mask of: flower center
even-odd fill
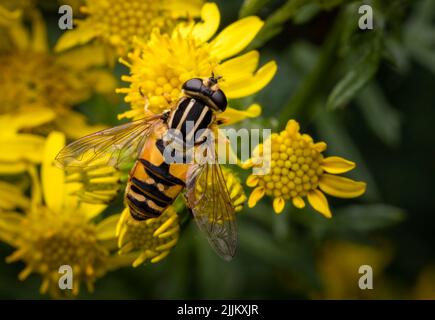
[[[320,165],[324,155],[314,148],[314,144],[310,136],[296,132],[292,132],[289,130],[285,130],[278,134],[272,134],[271,139],[271,170],[268,175],[258,176],[259,180],[259,186],[265,187],[266,195],[288,199],[298,196],[304,197],[309,191],[317,188],[320,176],[324,173]]]
[[[28,265],[33,270],[43,274],[57,273],[60,266],[65,265],[69,265],[74,269],[74,274],[78,279],[83,278],[93,278],[95,269],[103,263],[107,253],[98,243],[94,226],[86,224],[81,218],[68,215],[67,219],[57,216],[52,219],[61,219],[56,221],[50,221],[46,219],[44,225],[29,231],[29,237],[24,245],[26,250],[22,258]],[[36,224],[29,222],[29,226]],[[39,218],[48,218],[45,215]]]
[[[91,5],[89,8],[89,13],[94,24],[101,29],[103,39],[123,50],[128,48],[134,36],[143,37],[151,33],[151,30],[156,27],[161,28],[165,27],[165,18],[160,7],[159,1],[141,0],[120,1],[118,0],[107,0],[101,5]]]
[[[172,36],[166,35],[162,35],[156,32],[152,34],[151,39],[145,43],[139,44],[140,50],[134,52],[128,55],[129,61],[125,63],[130,67],[130,76],[123,77],[124,81],[130,82],[130,87],[118,89],[117,92],[122,93],[126,93],[125,101],[131,104],[133,109],[138,113],[128,117],[143,117],[144,104],[147,103],[150,110],[154,112],[159,113],[172,106],[177,102],[181,94],[181,88],[184,82],[194,77],[198,77],[202,78],[210,76],[212,71],[218,63],[216,59],[210,56],[207,43],[202,43],[193,38],[188,35],[184,37],[176,31]]]
[[[157,237],[153,235],[155,231],[159,228],[162,223],[159,219],[151,220],[151,222],[136,221],[129,218],[128,222],[128,235],[129,239],[135,248],[143,248],[145,247],[152,250],[168,242],[167,239]]]
[[[36,106],[49,106],[53,109],[62,106],[69,105],[76,97],[78,77],[73,75],[65,76],[65,71],[63,67],[55,63],[54,59],[48,55],[31,52],[27,53],[22,52],[11,55],[6,55],[0,56],[0,82],[2,86],[2,94],[0,97],[0,113],[5,113],[22,109],[23,107]]]

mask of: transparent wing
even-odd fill
[[[157,125],[163,123],[160,115],[150,117],[146,118],[104,130],[88,135],[73,142],[62,149],[59,153],[56,158],[57,163],[64,168],[73,167],[85,167],[94,163],[103,164],[114,167],[118,167],[127,162],[137,157],[149,133],[153,131]]]
[[[187,191],[186,196],[188,204],[200,229],[206,236],[210,244],[219,255],[226,260],[230,260],[234,257],[237,246],[237,230],[235,212],[227,189],[225,180],[219,164],[208,162],[202,165],[196,164],[191,167],[187,175],[187,181],[186,185]]]
[[[67,181],[73,183],[77,183],[77,189],[74,193],[80,197],[82,201],[93,203],[108,203],[118,192],[123,173],[128,172],[128,167],[132,166],[136,160],[148,136],[164,123],[161,119],[161,115],[156,115],[101,131],[81,138],[73,142],[62,149],[56,157],[56,163],[65,169]]]

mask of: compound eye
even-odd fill
[[[223,91],[219,89],[212,94],[211,98],[212,100],[215,104],[221,111],[225,111],[225,110],[227,106],[227,99]]]
[[[200,92],[203,85],[203,83],[201,79],[197,78],[193,78],[185,82],[182,87],[183,90],[193,92]]]

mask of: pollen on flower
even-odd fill
[[[162,260],[169,254],[171,249],[176,245],[179,235],[178,215],[172,207],[170,207],[157,218],[151,218],[144,221],[140,221],[134,220],[131,216],[128,208],[124,209],[118,224],[117,230],[119,253],[124,254],[133,252],[137,252],[137,258],[133,261],[133,266],[137,267],[149,259],[152,263],[156,263]]]
[[[260,52],[253,50],[241,55],[237,55],[247,47],[265,23],[257,17],[248,17],[231,24],[214,37],[214,35],[219,26],[220,16],[218,7],[213,3],[206,3],[202,8],[200,22],[190,21],[177,24],[170,34],[154,29],[149,39],[136,39],[134,50],[120,61],[129,68],[130,74],[122,77],[122,80],[129,83],[128,87],[117,89],[118,93],[125,94],[125,101],[132,106],[130,110],[118,116],[128,118],[139,119],[144,117],[144,108],[156,114],[173,107],[180,97],[183,83],[192,78],[209,78],[213,72],[222,77],[219,85],[229,99],[239,98],[249,96],[262,89],[271,81],[277,70],[276,62],[271,61],[258,68]],[[227,108],[227,112],[232,108]]]
[[[314,143],[311,137],[305,134],[300,134],[298,124],[294,121],[289,123],[287,129],[277,134],[272,134],[271,139],[271,146],[272,150],[271,157],[271,172],[266,175],[258,177],[258,185],[262,187],[266,187],[266,195],[277,197],[281,196],[286,200],[299,196],[304,197],[309,191],[318,188],[319,178],[324,172],[321,165],[324,156],[320,153],[319,146]]]
[[[58,110],[70,105],[89,96],[90,90],[86,84],[80,80],[81,74],[73,70],[69,70],[57,63],[53,57],[45,53],[27,52],[13,52],[15,53],[0,55],[0,81],[3,93],[0,97],[0,113],[5,113],[20,110],[24,107],[40,106],[49,107],[53,110]]]
[[[123,1],[113,0],[107,0],[105,1],[95,1],[87,6],[82,8],[82,11],[89,16],[89,23],[97,28],[102,39],[118,48],[121,52],[126,50],[131,44],[134,37],[143,37],[150,34],[153,28],[165,28],[169,22],[169,17],[161,8],[160,1],[140,0]]]
[[[347,172],[355,168],[355,163],[339,157],[324,157],[323,153],[326,149],[326,143],[322,142],[315,143],[309,135],[300,133],[299,124],[294,120],[290,120],[287,124],[286,129],[278,133],[272,134],[270,138],[271,148],[271,154],[266,154],[262,144],[258,147],[253,158],[243,164],[247,167],[269,164],[269,170],[259,168],[259,174],[248,176],[247,185],[254,188],[248,200],[249,207],[253,207],[265,195],[273,198],[273,207],[276,213],[282,213],[286,200],[291,200],[293,205],[300,209],[305,207],[304,197],[306,197],[313,208],[328,218],[332,216],[327,199],[323,192],[336,197],[351,198],[360,196],[366,191],[366,184],[336,175]]]
[[[209,77],[218,63],[218,59],[211,57],[206,43],[202,43],[191,37],[187,36],[187,39],[177,32],[170,36],[166,34],[162,34],[156,30],[152,35],[148,42],[138,42],[138,49],[128,55],[128,60],[122,60],[130,69],[130,75],[122,77],[122,80],[130,83],[130,87],[118,89],[117,92],[126,94],[125,101],[131,104],[132,110],[125,113],[125,117],[142,118],[145,104],[153,113],[160,113],[170,107],[180,98],[181,92],[181,88],[184,82],[193,77]]]
[[[85,218],[81,214],[55,215],[49,213],[47,209],[42,208],[31,214],[28,219],[24,220],[22,227],[26,230],[23,234],[16,251],[7,258],[7,262],[23,261],[27,266],[19,275],[20,280],[25,280],[32,272],[42,274],[43,281],[40,289],[41,293],[46,293],[49,289],[52,293],[58,289],[59,267],[63,265],[70,265],[73,270],[74,279],[73,294],[78,295],[81,282],[85,282],[89,290],[93,290],[93,284],[96,279],[97,275],[101,275],[101,269],[109,252],[97,242],[97,232],[95,226],[86,222]]]

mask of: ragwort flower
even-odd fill
[[[133,40],[136,36],[142,39],[147,39],[153,29],[157,28],[163,32],[170,31],[176,22],[181,17],[196,17],[199,13],[203,0],[163,0],[159,1],[151,0],[132,0],[128,1],[110,0],[86,0],[84,5],[81,10],[85,17],[77,21],[78,26],[74,29],[65,33],[60,39],[56,48],[59,51],[65,50],[78,45],[82,45],[89,42],[94,39],[98,39],[109,49],[107,53],[113,56],[122,56],[128,52],[133,46]]]
[[[31,167],[42,162],[42,155],[40,150],[42,150],[45,142],[44,138],[38,135],[26,133],[22,132],[44,124],[53,120],[55,116],[53,112],[49,109],[41,109],[36,111],[18,112],[13,115],[11,114],[0,115],[0,150],[3,150],[0,154],[0,174],[3,175],[17,174],[25,172]]]
[[[65,136],[58,132],[54,132],[49,135],[43,151],[43,162],[41,170],[42,191],[36,169],[30,170],[33,183],[32,188],[32,198],[25,202],[20,194],[20,204],[16,203],[15,208],[2,206],[0,213],[0,239],[5,241],[17,250],[7,258],[7,262],[22,261],[27,265],[19,275],[19,280],[24,280],[32,273],[40,274],[43,280],[40,289],[41,293],[49,292],[55,296],[62,295],[58,285],[59,277],[59,267],[63,265],[71,265],[73,272],[73,285],[72,294],[77,295],[81,283],[85,283],[91,291],[95,280],[110,270],[132,262],[126,262],[116,255],[111,255],[111,250],[115,249],[115,235],[116,225],[119,215],[111,216],[97,223],[96,219],[105,208],[104,205],[87,204],[79,201],[78,197],[70,195],[71,189],[76,186],[70,184],[66,184],[64,174],[61,170],[53,166],[53,158],[64,145]],[[11,189],[11,186],[4,185],[2,189]],[[25,213],[12,212],[19,209]],[[16,194],[20,193],[15,189]]]
[[[116,233],[118,239],[119,255],[127,255],[134,256],[133,267],[137,267],[143,263],[149,261],[155,263],[159,262],[169,255],[170,251],[178,242],[180,231],[179,219],[174,206],[170,206],[161,216],[143,221],[134,220],[131,216],[128,208],[124,209],[119,220]],[[247,199],[240,181],[236,174],[227,168],[223,168],[223,174],[225,178],[228,191],[236,212],[240,212]],[[198,184],[197,188],[202,188]],[[183,204],[183,201],[178,202]]]
[[[18,21],[12,24],[4,31],[7,35],[4,40],[11,43],[0,50],[0,114],[15,114],[19,112],[35,111],[45,109],[51,109],[56,115],[47,127],[41,132],[45,133],[54,128],[62,131],[72,138],[76,138],[101,129],[101,126],[87,126],[85,117],[71,108],[88,99],[93,93],[110,94],[116,86],[114,78],[109,72],[96,68],[104,62],[104,53],[96,47],[86,47],[63,54],[55,55],[51,54],[49,50],[45,25],[39,13],[33,9],[29,15],[31,30],[26,29],[24,21]]]
[[[272,134],[270,138],[271,148],[271,154],[267,155],[267,151],[262,151],[262,144],[257,148],[252,159],[245,162],[245,168],[260,164],[264,165],[263,161],[270,157],[270,171],[262,175],[250,175],[247,180],[247,186],[255,188],[249,198],[248,205],[253,208],[264,195],[273,197],[273,207],[276,213],[282,213],[286,200],[291,200],[294,206],[302,209],[305,205],[304,197],[307,197],[308,201],[313,208],[329,219],[332,215],[324,193],[341,198],[352,198],[361,196],[366,191],[366,184],[336,175],[347,172],[355,168],[355,163],[339,157],[324,157],[323,153],[328,146],[323,142],[314,143],[312,138],[306,134],[301,134],[299,124],[294,120],[289,120],[285,129],[278,134]]]
[[[137,221],[132,218],[128,208],[125,208],[119,220],[116,233],[118,237],[119,254],[135,254],[136,257],[132,264],[134,268],[148,260],[152,263],[156,263],[162,260],[169,254],[171,249],[175,246],[178,240],[180,227],[178,221],[178,216],[173,207],[170,207],[157,218],[151,218],[144,221]]]
[[[248,46],[265,23],[257,17],[253,16],[242,19],[230,25],[211,40],[219,27],[220,19],[220,13],[215,3],[208,3],[203,6],[201,13],[202,22],[191,22],[179,24],[171,34],[164,34],[155,29],[148,41],[138,41],[135,50],[127,55],[127,59],[120,60],[130,69],[130,75],[124,76],[123,80],[130,83],[129,87],[117,89],[117,92],[126,94],[125,101],[131,104],[131,110],[120,116],[136,119],[144,117],[144,103],[148,105],[149,110],[155,113],[159,113],[171,107],[180,98],[182,85],[186,80],[196,77],[205,78],[211,76],[212,72],[223,77],[218,84],[230,99],[245,97],[253,94],[265,87],[272,79],[277,69],[276,63],[272,60],[257,70],[259,61],[259,52],[254,50],[241,55],[237,55]],[[245,117],[254,117],[259,115],[260,111],[257,104],[253,108],[236,113],[240,119],[240,112]],[[224,114],[228,116],[234,109],[228,108]]]

